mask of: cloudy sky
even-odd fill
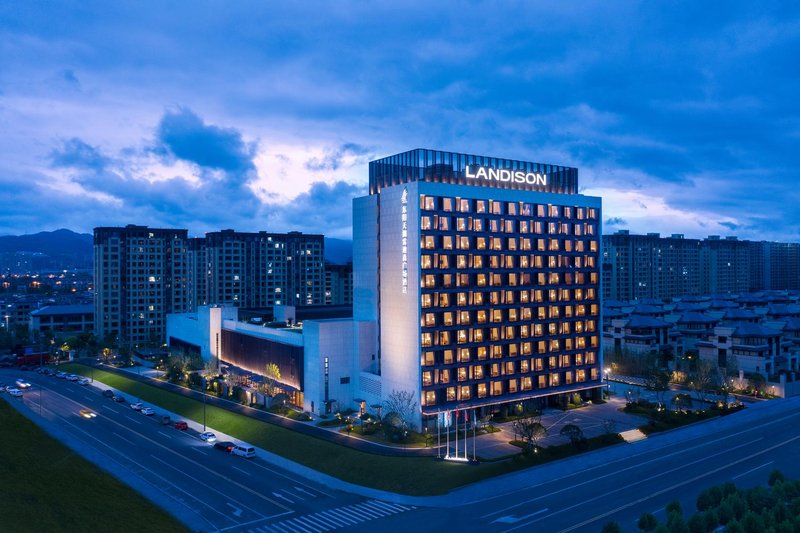
[[[616,231],[735,235],[746,238],[800,241],[800,4],[793,2],[493,2],[373,2],[166,2],[124,1],[26,2],[0,0],[0,235],[66,228],[89,232],[94,226],[132,223],[187,228],[193,234],[220,229],[323,232],[334,237],[350,237],[351,198],[366,193],[367,161],[412,148],[424,147],[576,166],[583,193],[603,196],[605,233]]]

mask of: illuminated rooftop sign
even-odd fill
[[[532,185],[533,186],[547,186],[547,174],[543,173],[518,171],[480,166],[467,165],[465,169],[465,176],[469,179],[495,181],[508,183],[509,182]]]

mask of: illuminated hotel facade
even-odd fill
[[[597,394],[602,385],[600,339],[600,272],[601,198],[579,195],[576,168],[429,150],[417,149],[369,163],[369,196],[354,199],[354,321],[374,324],[373,370],[379,377],[384,400],[393,390],[415,393],[420,407],[418,426],[434,427],[437,413],[477,408],[482,416],[502,405],[560,403],[576,392],[587,398]]]

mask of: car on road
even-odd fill
[[[22,389],[26,389],[31,387],[31,384],[24,380],[20,379],[15,381],[18,388]]]
[[[68,374],[66,378],[68,381],[75,382],[79,380],[80,378],[80,377],[74,374]]]
[[[57,378],[64,379],[68,378],[67,377],[67,374],[63,372],[58,372],[55,374]]]
[[[175,428],[179,430],[187,430],[188,426],[187,422],[183,421],[176,421],[174,425]]]
[[[198,434],[201,440],[210,444],[214,443],[217,439],[216,435],[212,432],[206,432]]]
[[[7,390],[10,395],[16,397],[22,397],[23,395],[22,391],[16,388],[9,388]]]
[[[235,446],[235,443],[228,441],[218,441],[214,443],[214,448],[223,451],[227,452],[231,452]]]
[[[238,444],[233,447],[232,453],[235,455],[246,458],[254,458],[256,455],[254,447],[247,445],[242,444]]]
[[[88,386],[90,382],[90,380],[86,378],[80,378],[77,383],[80,385],[84,386]]]
[[[143,408],[144,407],[142,403],[139,402],[135,403],[131,403],[129,407],[135,411],[141,411]]]
[[[108,398],[112,398],[114,397],[114,393],[112,390],[106,389],[108,390],[104,390],[102,393],[103,396]]]
[[[98,415],[95,412],[89,409],[81,409],[79,413],[83,418],[92,419],[90,418],[94,418]]]
[[[155,412],[152,408],[148,407],[144,407],[140,410],[141,414],[148,416],[151,416],[155,414]]]
[[[112,397],[113,401],[117,402],[118,403],[123,403],[126,401],[124,397],[123,396],[114,394]]]

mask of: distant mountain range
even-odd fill
[[[77,233],[67,229],[60,229],[55,231],[16,236],[0,236],[0,271],[18,273],[47,270],[76,269],[91,269],[93,258],[93,238],[92,234]],[[352,260],[352,241],[325,237],[325,259],[331,263],[344,264]]]

